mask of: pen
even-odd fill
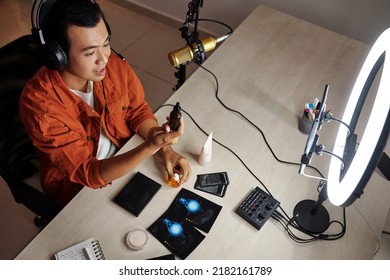
[[[84,247],[83,249],[86,256],[86,259],[89,260],[93,260],[93,256],[92,256],[90,251],[88,247]]]
[[[315,98],[313,104],[313,108],[316,109],[317,109],[317,106],[319,102],[318,98]]]
[[[313,122],[315,118],[315,117],[314,113],[309,113],[309,120]]]

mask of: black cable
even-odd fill
[[[312,242],[318,240],[322,240],[331,241],[336,240],[340,238],[345,235],[346,229],[346,216],[345,207],[343,210],[344,225],[338,221],[330,221],[329,226],[333,223],[339,223],[342,229],[340,233],[334,234],[323,234],[313,235],[305,231],[295,222],[295,218],[290,218],[288,214],[285,212],[281,206],[279,206],[280,210],[283,212],[284,216],[276,210],[272,216],[275,220],[282,224],[291,239],[299,243],[305,243]],[[250,120],[240,112],[225,105],[219,97],[219,83],[217,78],[214,73],[203,66],[199,64],[196,64],[207,72],[212,75],[216,83],[216,87],[215,94],[216,98],[221,105],[226,109],[239,115],[259,131],[263,138],[267,146],[271,153],[278,162],[290,165],[294,165],[298,166],[301,164],[282,160],[277,157],[267,140],[262,130]],[[214,139],[212,140],[229,151],[241,162],[248,171],[264,188],[272,197],[271,193],[262,181],[256,176],[239,156],[232,150],[218,141]],[[292,226],[294,229],[312,237],[307,239],[303,239],[296,236],[291,230],[289,226]],[[193,118],[189,113],[184,111],[184,113],[188,115],[197,127],[206,135],[208,135],[196,122]],[[307,166],[315,170],[316,170],[321,177],[324,178],[321,172],[316,168],[309,165]]]
[[[342,228],[341,232],[336,234],[323,234],[314,235],[307,232],[300,227],[295,221],[295,217],[291,218],[289,216],[279,204],[279,207],[283,214],[276,210],[272,215],[272,218],[281,224],[290,238],[297,243],[307,243],[319,240],[332,241],[341,238],[346,233],[346,216],[345,207],[343,210],[344,225],[338,221],[330,221],[328,228],[333,223],[338,223]],[[198,63],[196,64],[214,77],[216,84],[215,96],[219,103],[226,109],[239,115],[259,131],[272,155],[278,162],[290,165],[300,166],[300,163],[291,162],[282,160],[277,157],[267,140],[262,130],[250,120],[240,112],[225,105],[219,97],[219,83],[215,74]],[[261,180],[256,176],[239,156],[231,149],[220,142],[213,138],[214,142],[231,152],[243,165],[247,170],[263,187],[272,197],[272,194]],[[309,236],[311,238],[304,239],[296,236],[289,227],[292,227],[296,230]],[[208,135],[200,126],[189,113],[182,109],[182,110],[207,137]],[[324,178],[321,172],[313,166],[307,165],[310,168],[316,170],[321,177]],[[166,104],[159,107],[157,111],[162,107],[173,106],[172,104]]]
[[[318,240],[319,238],[304,231],[294,222],[295,218],[289,218],[288,214],[284,211],[282,207],[279,205],[280,210],[285,214],[283,215],[276,210],[272,216],[274,219],[283,225],[290,238],[296,242],[301,243],[306,243]],[[214,138],[213,137],[213,141],[233,154],[243,165],[247,170],[263,187],[272,197],[271,193],[266,186],[253,172],[237,154],[231,149]],[[311,239],[301,239],[296,236],[290,229],[287,225],[291,225],[295,229],[304,233],[312,237]],[[209,135],[195,120],[188,112],[181,108],[181,111],[187,115],[192,121],[199,130],[207,136]],[[157,111],[161,108],[169,106],[169,107],[173,107],[173,104],[162,104],[157,110]],[[278,214],[280,218],[280,220],[274,216]]]
[[[254,173],[245,163],[233,150],[220,142],[213,137],[213,141],[233,154],[243,165],[247,170],[262,186],[267,192],[269,195],[273,196],[272,194],[266,186]],[[183,112],[190,118],[197,128],[207,136],[209,135],[206,131],[202,129],[202,128],[195,120],[191,115],[182,108],[181,109],[182,113]],[[157,109],[157,111],[161,108],[169,106],[171,107],[175,105],[171,104],[164,104]],[[288,217],[288,215],[283,209],[281,206],[278,207],[282,210],[286,217]]]
[[[282,214],[277,211],[275,211],[272,215],[271,217],[281,224],[282,226],[285,230],[287,234],[294,242],[299,243],[308,243],[316,241],[320,239],[319,236],[312,235],[308,233],[303,232],[310,237],[305,239],[297,236],[294,233],[291,229],[290,226],[297,230],[302,232],[302,230],[294,223],[294,219],[287,220]]]
[[[279,162],[284,164],[291,165],[300,166],[300,163],[291,162],[282,160],[277,157],[267,140],[263,131],[255,124],[244,115],[240,112],[225,105],[221,99],[219,97],[219,84],[218,79],[214,73],[200,64],[197,65],[213,76],[214,79],[216,84],[215,96],[219,103],[226,109],[239,115],[240,116],[253,126],[262,136],[262,137],[271,153],[275,159]],[[246,165],[244,165],[247,169],[264,187],[268,193],[272,196],[272,194],[268,189],[253,173]],[[320,171],[316,168],[310,165],[307,165],[307,167],[311,168],[317,171],[323,179],[324,177]],[[279,206],[279,207],[286,217],[290,217],[289,216],[281,206]],[[239,161],[243,162],[240,158]],[[340,234],[344,235],[344,232]],[[300,227],[297,224],[298,228]]]
[[[224,26],[230,30],[227,34],[230,35],[234,32],[233,31],[232,27],[231,27],[227,24],[223,22],[217,20],[211,19],[198,19],[198,21],[204,21],[216,23]],[[196,20],[192,20],[190,21],[186,21],[185,24],[188,23],[194,22]]]
[[[277,210],[272,214],[272,218],[274,219],[282,225],[290,238],[294,241],[298,243],[306,243],[313,242],[319,240],[323,240],[330,241],[335,240],[340,238],[344,235],[345,231],[346,218],[345,217],[345,207],[344,210],[344,225],[338,221],[330,221],[329,226],[333,223],[338,223],[342,226],[342,231],[337,234],[324,234],[314,235],[307,232],[301,229],[299,225],[295,223],[295,218],[290,218],[288,214],[285,212],[281,206],[279,206],[280,210],[284,213],[282,214]],[[263,187],[272,197],[272,194],[265,185],[254,173],[236,153],[230,148],[213,138],[213,141],[233,154],[243,165],[247,170]],[[192,121],[199,130],[207,136],[209,135],[196,121],[188,112],[181,108],[181,111],[185,113]],[[290,228],[290,225],[294,229],[303,233],[311,237],[307,239],[300,238],[294,234]],[[162,104],[157,110],[164,107],[173,107],[173,104]]]
[[[214,73],[203,66],[199,64],[196,64],[200,67],[213,76],[216,83],[216,89],[215,94],[216,98],[223,107],[228,110],[237,114],[247,121],[249,123],[261,134],[264,141],[274,158],[279,162],[285,164],[291,165],[300,166],[300,163],[285,161],[278,158],[271,147],[262,130],[255,124],[244,115],[240,112],[225,105],[221,99],[220,99],[218,94],[219,92],[219,85],[218,80],[215,74]],[[307,167],[311,168],[318,172],[322,178],[324,178],[323,174],[315,167],[311,166],[312,165],[307,165]]]
[[[213,141],[233,154],[243,165],[248,171],[267,191],[270,195],[272,195],[271,194],[263,182],[254,174],[240,157],[231,149],[217,140],[213,137]],[[181,109],[182,113],[183,112],[190,118],[200,131],[201,131],[207,136],[209,136],[206,131],[204,131],[191,115],[182,108]],[[165,104],[156,109],[158,110],[163,107],[170,106],[175,106],[172,104]]]
[[[287,161],[281,160],[277,157],[267,140],[262,130],[245,116],[240,112],[229,107],[224,104],[218,95],[219,91],[219,83],[217,78],[214,73],[195,61],[196,64],[203,69],[213,76],[216,83],[216,97],[220,104],[226,109],[239,115],[243,118],[259,131],[263,138],[268,148],[273,156],[278,162],[291,165],[300,166],[300,163],[291,162]],[[233,33],[233,29],[228,25],[220,21],[211,19],[199,19],[198,17],[197,21],[206,21],[213,22],[217,23],[226,27],[230,30],[227,34],[229,35]],[[306,166],[317,171],[323,179],[324,177],[321,172],[316,168],[310,165]],[[250,173],[266,188],[262,182],[247,168]],[[188,21],[188,20],[183,24],[188,24],[195,21],[195,19]],[[231,152],[238,158],[239,158],[232,150]],[[193,118],[190,115],[190,118],[195,122]],[[241,159],[239,159],[244,165],[246,167]],[[202,130],[198,125],[196,126]],[[208,134],[203,131],[206,135]],[[223,146],[222,144],[218,143],[219,144]],[[230,148],[225,147],[228,149]]]
[[[333,241],[339,239],[343,237],[346,231],[346,222],[345,209],[344,207],[343,215],[344,225],[338,221],[330,221],[329,226],[333,223],[338,223],[342,228],[340,233],[334,234],[326,234],[322,233],[317,235],[311,234],[307,232],[302,231],[299,225],[296,224],[294,218],[289,220],[276,210],[271,217],[282,225],[290,238],[294,241],[298,243],[308,243],[313,242],[319,240],[329,241]],[[310,237],[306,239],[299,237],[293,233],[294,232],[289,228],[291,227],[296,230],[304,233]]]
[[[196,58],[200,54],[201,58],[202,58],[200,62],[203,63],[206,57],[204,50],[202,52],[203,46],[198,38],[198,34],[197,27],[199,21],[206,21],[216,23],[224,26],[230,30],[227,34],[229,36],[233,33],[233,29],[227,24],[223,22],[217,20],[211,19],[199,19],[199,10],[198,12],[199,7],[195,7],[195,4],[192,2],[188,4],[189,10],[186,19],[183,24],[181,28],[178,29],[181,31],[181,37],[184,38],[188,45],[192,46],[194,43],[198,44],[197,52],[194,55],[193,61],[198,64]],[[175,68],[179,69],[175,73],[175,77],[178,78],[178,83],[173,87],[173,91],[179,89],[184,83],[186,79],[186,65],[182,64]],[[188,33],[189,29],[188,27],[191,22],[195,22],[195,26],[193,31],[190,36]],[[195,12],[196,19],[193,18]]]

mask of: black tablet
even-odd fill
[[[155,195],[161,187],[161,184],[158,183],[150,178],[139,172],[137,172],[131,179],[127,184],[117,195],[114,199],[114,202],[128,211],[134,215],[138,217],[142,211]]]

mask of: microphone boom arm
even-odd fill
[[[187,12],[185,21],[180,29],[182,38],[186,40],[187,44],[191,44],[195,42],[199,39],[198,26],[199,13],[200,7],[203,7],[203,0],[192,0],[188,5],[189,10]],[[188,33],[188,27],[190,23],[191,23],[194,22],[194,28],[191,34],[191,37]]]
[[[200,7],[203,7],[203,0],[192,0],[188,5],[189,10],[188,10],[185,21],[182,27],[178,29],[181,31],[181,37],[184,38],[188,45],[192,45],[193,42],[199,41],[198,24],[199,15],[199,11]],[[178,81],[173,90],[179,89],[184,83],[186,79],[186,65],[180,65],[175,67],[178,69],[175,73],[175,77],[176,77]],[[188,33],[189,29],[188,27],[191,22],[195,22],[193,31],[190,36]]]

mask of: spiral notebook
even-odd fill
[[[105,258],[101,247],[99,241],[94,239],[95,238],[91,238],[84,241],[74,245],[56,253],[55,256],[56,260],[104,260]]]

